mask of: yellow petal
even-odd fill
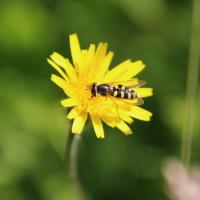
[[[129,66],[131,62],[130,60],[126,60],[124,61],[112,69],[113,70],[108,71],[104,77],[105,83],[107,82],[116,81],[117,81],[116,78],[117,77],[123,73],[123,72],[127,70],[127,66]]]
[[[89,70],[88,68],[90,67],[89,61],[90,62],[88,54],[88,51],[86,50],[81,50],[81,59],[79,63],[79,77],[81,76],[85,76],[84,72],[88,73],[88,69]]]
[[[131,62],[130,60],[127,60],[123,62],[122,63],[115,67],[110,71],[106,74],[104,78],[106,82],[117,81],[124,81],[130,79],[143,70],[145,66],[142,61]]]
[[[112,127],[112,128],[116,126],[116,124],[120,122],[120,119],[118,115],[116,115],[118,114],[114,112],[109,110],[109,111],[106,109],[102,109],[99,113],[100,117],[108,126]]]
[[[76,71],[75,70],[71,64],[68,59],[64,58],[63,56],[56,52],[55,52],[50,56],[53,61],[58,65],[63,68],[68,75],[71,79],[75,79],[76,75]]]
[[[107,45],[108,47],[107,43],[99,43],[99,46],[98,44],[97,49],[95,55],[96,64],[100,63],[104,60],[103,59],[105,56],[107,49]]]
[[[64,90],[66,89],[67,85],[67,81],[58,76],[54,74],[51,75],[51,80],[57,85]]]
[[[132,100],[129,100],[116,98],[112,101],[116,103],[114,104],[117,104],[115,108],[119,110],[120,109],[121,109],[125,110],[130,111],[133,105],[132,104]]]
[[[49,59],[47,59],[48,63],[55,69],[57,70],[55,71],[58,71],[62,77],[66,80],[68,80],[68,77],[67,76],[60,67],[51,60]]]
[[[80,115],[79,114],[76,118],[75,116],[72,127],[72,133],[79,134],[81,133],[84,127],[85,123],[87,119],[88,114],[85,112],[83,113]]]
[[[69,84],[67,80],[65,80],[58,76],[54,74],[51,75],[51,80],[57,85],[64,90],[65,94],[70,97],[73,96],[74,96],[74,90],[70,84]]]
[[[79,69],[78,68],[78,66],[81,59],[81,50],[77,34],[72,34],[72,36],[71,34],[69,38],[70,40],[70,46],[71,50],[72,58],[75,68]]]
[[[79,107],[73,107],[69,113],[68,112],[67,118],[69,119],[73,119],[79,115],[81,111],[79,111],[81,110],[77,108]]]
[[[81,63],[81,70],[78,71],[81,71],[82,73],[85,72],[85,76],[88,77],[88,73],[90,72],[91,65],[94,59],[95,51],[95,46],[94,44],[90,44],[90,45],[88,50],[82,50],[81,52],[82,54],[81,58],[82,56]]]
[[[69,77],[73,80],[77,80],[78,79],[78,75],[76,71],[68,59],[66,59],[66,63],[65,70]]]
[[[88,82],[89,77],[91,72],[91,67],[93,63],[94,59],[95,50],[95,46],[94,44],[90,44],[88,51],[83,51],[82,49],[82,56],[81,63],[79,67],[79,76],[83,83]]]
[[[95,51],[95,44],[90,44],[88,51],[90,61],[91,59],[92,61]]]
[[[132,131],[127,124],[123,121],[119,122],[121,123],[118,123],[116,127],[120,130],[126,135],[131,135],[132,133]]]
[[[90,112],[90,115],[94,129],[95,133],[98,139],[99,138],[104,138],[104,132],[102,122],[100,118],[97,114],[91,114]]]
[[[134,118],[139,119],[145,121],[150,121],[150,119],[152,115],[152,113],[140,107],[136,106],[132,106],[130,113],[130,117],[131,116]]]
[[[101,118],[103,122],[104,122],[109,126],[113,128],[117,125],[116,124],[112,122],[114,121],[110,120],[111,119],[106,116],[107,115],[102,115]]]
[[[104,75],[108,70],[111,63],[112,59],[114,55],[113,52],[110,51],[105,57],[100,67],[99,66],[98,75],[100,81]],[[103,79],[102,81],[104,81]]]
[[[50,56],[53,61],[58,65],[62,67],[63,66],[65,65],[65,61],[66,61],[64,57],[58,53],[56,52],[52,52],[54,53]]]
[[[139,73],[143,70],[145,66],[143,62],[141,60],[137,60],[139,61],[131,62],[127,70],[122,74],[117,77],[118,80],[127,80],[133,77]]]
[[[95,80],[97,83],[100,78],[101,74],[99,74],[100,69],[101,71],[102,63],[103,62],[107,49],[107,43],[99,43],[99,44],[96,51],[94,56],[93,61],[91,64],[90,72],[89,76],[89,80],[90,82],[94,82]]]
[[[65,99],[61,101],[61,104],[65,107],[72,107],[76,105],[77,105],[77,101],[76,100],[72,98],[67,98],[69,99]]]
[[[146,97],[154,95],[153,94],[153,89],[151,88],[134,88],[134,90],[137,94],[138,96],[143,98]]]
[[[125,111],[126,110],[119,109],[119,114],[121,119],[126,122],[130,124],[133,123],[133,119],[129,116],[129,112]]]

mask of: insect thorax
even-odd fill
[[[97,85],[97,93],[104,96],[108,95],[110,90],[110,86],[106,84],[99,84],[101,85]]]

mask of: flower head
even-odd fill
[[[79,134],[81,133],[88,118],[90,117],[97,137],[100,138],[104,138],[104,133],[102,121],[111,127],[116,127],[127,135],[132,134],[131,130],[127,124],[131,124],[133,122],[133,118],[139,119],[145,121],[149,121],[152,114],[148,111],[143,109],[137,105],[137,99],[146,97],[152,95],[152,88],[143,88],[137,87],[133,89],[139,98],[136,98],[132,100],[128,100],[121,98],[114,97],[114,95],[107,94],[94,96],[91,91],[93,83],[100,84],[106,83],[108,85],[121,84],[125,87],[132,87],[129,85],[136,85],[141,81],[133,77],[143,70],[145,66],[141,60],[134,62],[130,60],[126,60],[115,67],[111,69],[109,69],[110,64],[113,57],[113,52],[107,52],[107,43],[99,43],[97,47],[91,43],[88,49],[81,49],[77,35],[74,34],[69,37],[73,64],[66,58],[55,52],[49,57],[52,59],[48,59],[49,64],[60,74],[60,76],[54,75],[51,76],[51,80],[60,87],[62,88],[67,97],[67,98],[61,101],[61,104],[65,107],[72,107],[67,116],[68,119],[73,119],[72,129],[72,133]]]

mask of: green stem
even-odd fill
[[[71,179],[75,182],[79,182],[78,177],[78,159],[77,161],[80,140],[81,140],[81,135],[74,135],[70,134],[72,135],[71,146],[70,144],[69,159],[69,175]]]
[[[82,135],[75,135],[71,133],[70,132],[68,139],[66,149],[66,156],[67,166],[67,170],[72,186],[73,191],[75,195],[78,200],[86,200],[86,195],[81,185],[78,175],[78,155],[80,143]]]
[[[200,0],[193,0],[193,6],[192,25],[192,29],[190,47],[189,57],[188,70],[187,76],[186,97],[185,118],[182,135],[181,154],[181,158],[184,164],[189,168],[191,156],[192,142],[193,125],[194,119],[194,106],[197,87],[198,81],[199,61],[200,51],[200,20]]]

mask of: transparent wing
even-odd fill
[[[114,82],[104,83],[112,86],[118,85],[120,85],[130,88],[135,88],[140,87],[146,84],[146,82],[137,78],[135,78],[125,81],[120,81]]]
[[[124,103],[127,103],[128,104],[140,106],[140,105],[144,104],[144,102],[142,98],[138,97],[137,98],[132,100],[122,99]]]
[[[144,104],[144,100],[141,98],[139,97],[135,100],[138,100],[134,103],[132,104],[136,105],[140,105]]]
[[[132,105],[139,106],[143,104],[144,104],[144,102],[142,98],[138,97],[134,99],[130,99],[129,101],[129,99],[117,98],[111,96],[111,98],[114,98],[116,102],[117,101],[120,105],[120,102],[124,104],[124,103],[127,104]]]

